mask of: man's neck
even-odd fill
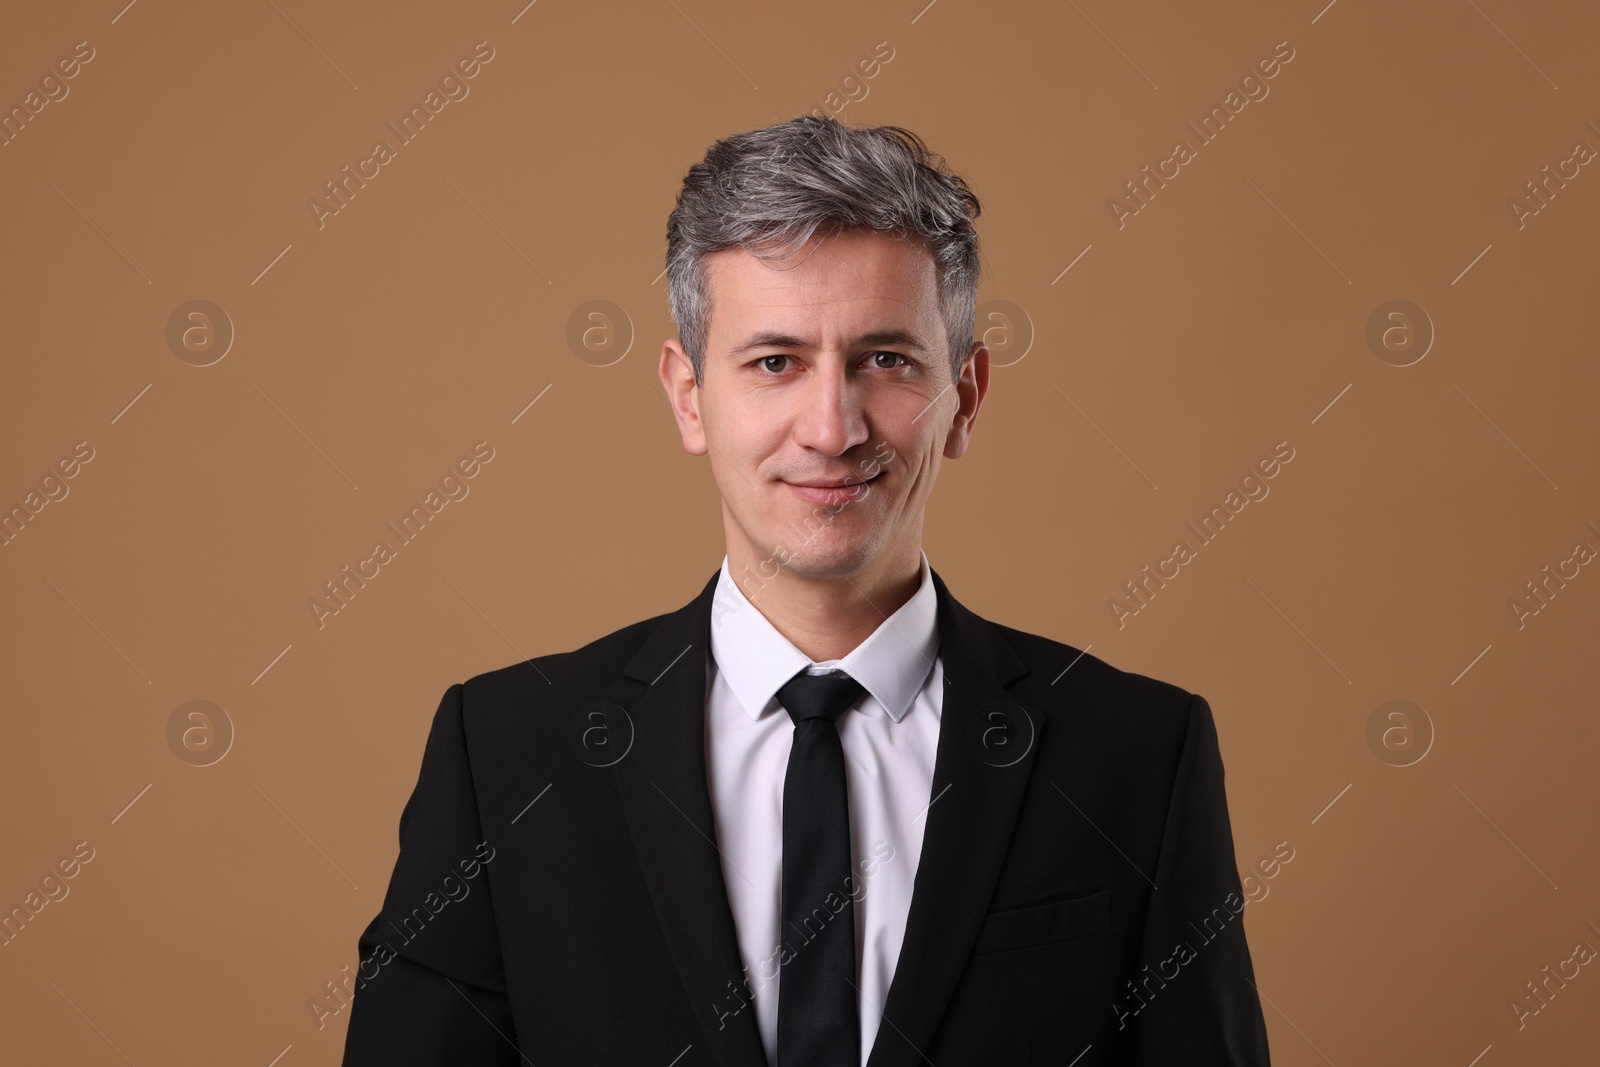
[[[729,573],[749,601],[792,644],[815,663],[841,659],[860,644],[917,592],[921,582],[922,557],[920,547],[913,546],[908,560],[893,560],[869,573],[821,578],[799,574],[788,567],[779,567],[776,577],[759,576],[755,566],[746,567],[730,551],[728,563]]]

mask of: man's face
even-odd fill
[[[989,350],[976,343],[957,382],[953,380],[933,261],[924,244],[871,232],[849,232],[812,242],[790,259],[762,261],[738,248],[707,258],[712,312],[702,383],[696,387],[687,356],[674,338],[664,343],[660,371],[688,453],[708,456],[722,499],[731,573],[743,584],[747,564],[763,579],[773,579],[781,566],[811,577],[872,575],[919,559],[924,511],[942,459],[963,456],[987,383]]]

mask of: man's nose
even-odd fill
[[[812,372],[808,387],[801,396],[802,408],[795,414],[794,431],[797,442],[830,455],[838,455],[867,439],[859,386],[846,374],[843,365],[836,363],[818,364]]]

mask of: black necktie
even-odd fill
[[[782,844],[781,943],[793,953],[781,956],[777,1037],[778,1067],[860,1067],[860,1039],[856,978],[854,890],[844,755],[835,719],[864,692],[862,685],[843,671],[818,676],[802,671],[777,691],[778,700],[794,721],[794,736],[784,784]]]

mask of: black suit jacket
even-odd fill
[[[382,909],[363,933],[343,1064],[348,1067],[457,1064],[761,1067],[765,1061],[720,866],[704,756],[705,666],[717,575],[684,608],[618,630],[574,651],[539,657],[449,686],[434,717],[416,787],[400,818],[400,851]],[[1064,644],[987,621],[960,605],[933,572],[945,690],[927,822],[904,938],[869,1067],[984,1065],[1267,1065],[1269,1052],[1246,939],[1217,736],[1206,700],[1167,683],[1120,670]]]

